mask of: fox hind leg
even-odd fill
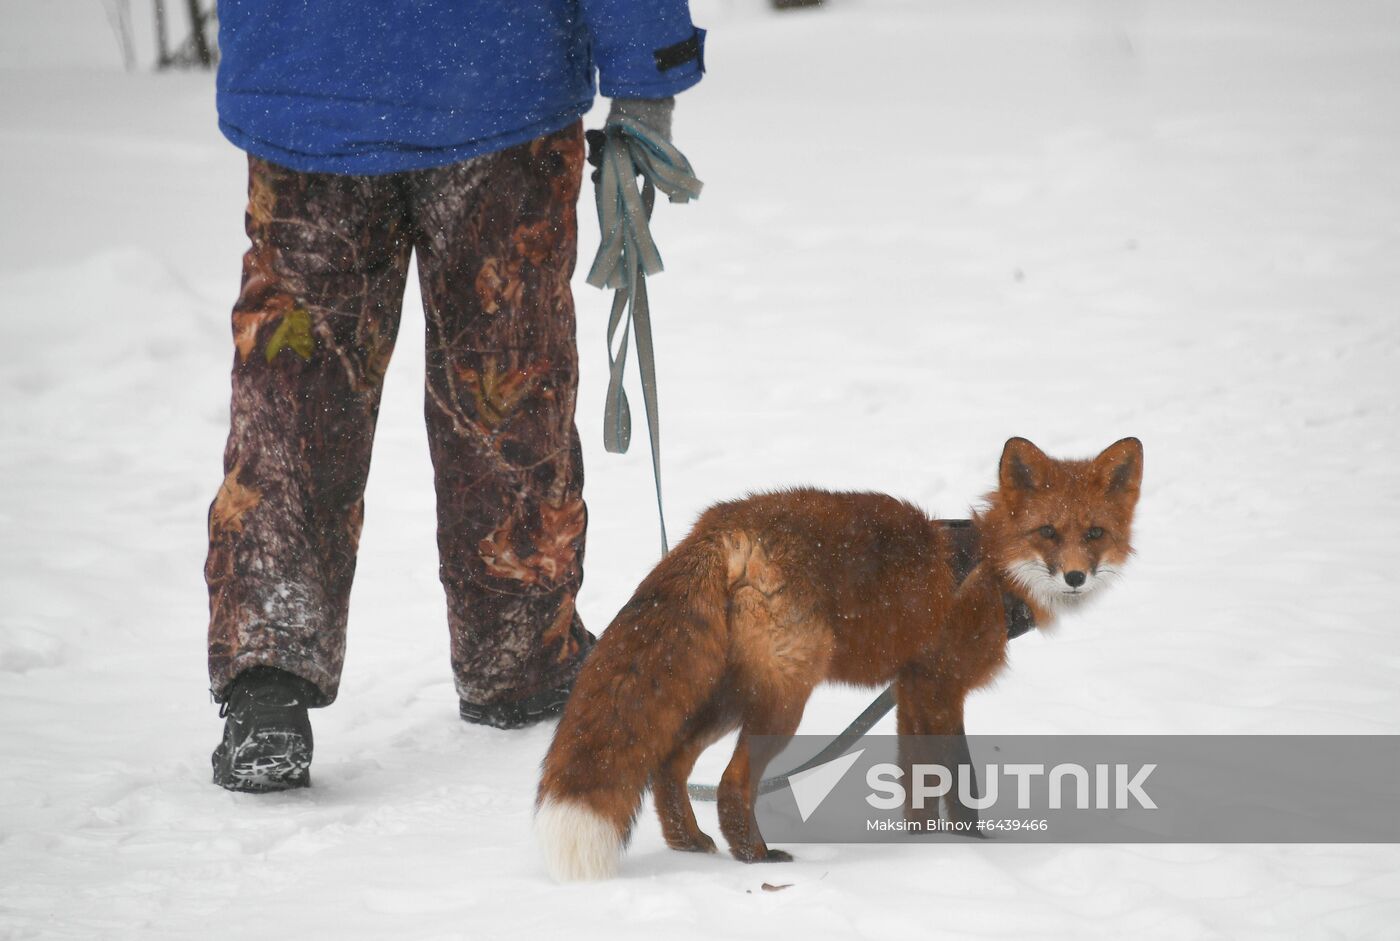
[[[654,802],[666,843],[670,848],[680,851],[714,853],[717,849],[714,840],[699,828],[687,790],[688,779],[696,761],[706,748],[725,733],[726,729],[710,715],[706,715],[696,724],[696,728],[666,759],[654,777],[652,786]]]
[[[720,826],[733,856],[742,862],[787,862],[793,858],[788,852],[768,848],[758,827],[754,807],[763,773],[770,761],[781,751],[798,727],[806,700],[805,694],[785,706],[751,711],[745,722],[734,754],[721,779],[718,792]]]
[[[744,862],[791,861],[789,853],[768,849],[756,821],[754,806],[764,770],[796,731],[813,688],[827,674],[832,648],[832,632],[812,611],[813,598],[820,597],[814,586],[785,567],[758,541],[752,545],[742,567],[731,565],[730,645],[733,652],[733,688],[739,691],[742,725],[738,745],[720,781],[718,796],[720,826],[734,857]]]

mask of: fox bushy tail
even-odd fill
[[[551,874],[560,881],[607,878],[614,875],[650,777],[676,748],[687,725],[713,694],[725,668],[727,648],[727,568],[721,547],[693,534],[659,564],[609,626],[583,666],[545,759],[537,800],[536,829]]]

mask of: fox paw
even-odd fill
[[[755,863],[792,862],[794,857],[785,851],[765,848],[757,851],[751,850],[742,851],[732,850],[734,857],[743,863]]]
[[[667,844],[671,849],[683,852],[706,853],[714,853],[718,852],[716,842],[707,834],[697,831],[694,836],[686,839],[679,839],[674,841],[668,840]]]

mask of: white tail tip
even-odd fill
[[[622,836],[612,823],[584,805],[571,801],[545,798],[535,815],[535,829],[550,873],[556,881],[584,881],[608,879],[616,874],[623,847]]]

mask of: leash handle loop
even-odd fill
[[[668,551],[661,483],[659,414],[653,337],[646,278],[665,269],[649,227],[658,188],[675,204],[697,199],[703,186],[680,151],[639,122],[626,118],[610,121],[604,129],[595,182],[595,193],[601,233],[600,246],[586,280],[592,287],[615,290],[607,330],[609,373],[604,415],[604,446],[609,453],[627,453],[631,440],[631,412],[624,385],[628,348],[634,335],[649,435],[663,556]]]

